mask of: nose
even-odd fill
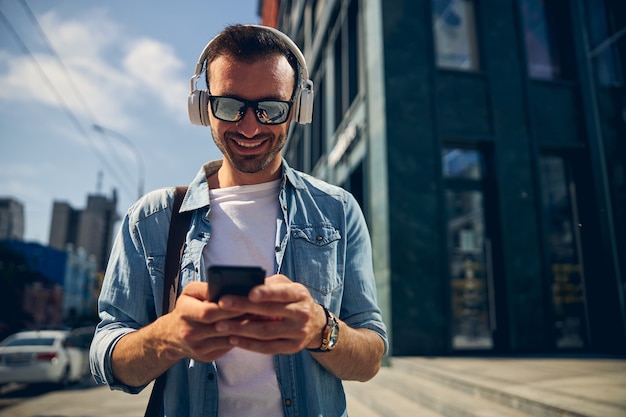
[[[237,128],[238,132],[247,137],[251,138],[260,133],[261,124],[258,121],[254,112],[254,108],[248,107],[245,111],[241,119],[237,123]]]

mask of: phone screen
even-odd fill
[[[215,265],[208,268],[209,296],[209,301],[217,301],[223,295],[229,294],[234,295],[247,296],[250,290],[255,286],[264,284],[265,276],[265,270],[260,267],[236,266],[225,266]]]

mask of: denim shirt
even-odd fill
[[[275,243],[275,271],[305,285],[315,300],[325,306],[351,327],[369,329],[379,334],[388,350],[386,330],[376,298],[376,286],[373,274],[370,238],[361,210],[352,195],[345,190],[291,169],[283,159],[283,174],[279,195],[280,211],[277,215],[277,227]],[[112,375],[111,352],[121,337],[151,323],[161,314],[166,246],[174,189],[152,191],[132,206],[124,218],[112,250],[99,300],[100,323],[97,327],[90,353],[90,364],[95,380],[114,389],[136,394],[146,387],[126,386]],[[307,350],[294,354],[273,356],[285,416],[347,416],[345,397],[341,381],[323,368]],[[215,363],[202,363],[184,358],[168,370],[164,400],[164,415],[169,417],[192,416],[218,416],[218,389]],[[222,161],[215,161],[205,165],[190,185],[179,211],[192,211],[192,217],[181,262],[180,289],[192,281],[206,281],[202,252],[211,235],[211,225],[208,219],[210,207],[207,177],[218,170]]]

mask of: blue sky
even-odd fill
[[[25,206],[25,240],[47,244],[53,201],[66,201],[76,208],[84,208],[88,194],[96,193],[101,171],[101,193],[110,196],[114,187],[118,192],[118,211],[121,215],[137,198],[140,178],[144,177],[144,191],[175,185],[187,185],[203,163],[220,156],[213,142],[208,128],[189,125],[186,102],[196,61],[206,43],[226,25],[233,23],[260,23],[257,14],[258,0],[206,0],[202,1],[126,0],[91,1],[83,0],[0,0],[0,11],[9,24],[0,15],[0,197],[13,197]],[[28,13],[29,8],[44,32],[46,40]],[[95,123],[108,131],[105,135],[93,129]],[[61,62],[47,49],[47,42],[52,45]]]

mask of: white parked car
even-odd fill
[[[15,383],[45,383],[66,384],[80,381],[88,372],[88,352],[84,349],[77,347],[73,340],[71,331],[61,330],[41,330],[39,331],[24,331],[16,333],[8,337],[0,343],[0,384]]]

